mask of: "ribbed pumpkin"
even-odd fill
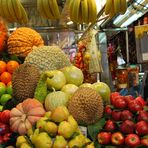
[[[38,46],[36,47],[43,46],[44,44],[44,42],[42,38],[39,33],[38,33],[34,30],[30,28],[26,27],[21,27],[17,29],[10,35],[10,37],[8,39],[8,53],[11,55],[15,55],[21,57],[25,57],[32,51],[33,47],[34,46]]]
[[[3,51],[5,44],[6,46],[6,41],[8,37],[7,34],[7,28],[5,23],[1,17],[0,18],[0,52]]]
[[[27,130],[31,128],[33,124],[34,125],[43,115],[44,117],[45,111],[42,104],[38,101],[38,100],[29,98],[27,99],[21,103],[19,103],[16,107],[11,110],[10,115],[10,125],[13,132],[17,132],[21,135],[23,135],[27,133]]]

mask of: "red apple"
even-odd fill
[[[9,132],[9,126],[5,124],[0,122],[0,135],[2,135],[8,132]]]
[[[111,141],[111,133],[105,132],[100,132],[97,137],[98,141],[98,143],[103,144],[109,144]]]
[[[116,99],[117,96],[120,96],[119,92],[114,92],[112,93],[111,93],[110,97],[111,103],[113,106]]]
[[[112,112],[112,110],[110,106],[111,105],[107,105],[107,107],[106,105],[104,111],[106,115],[110,116]]]
[[[3,138],[4,137],[0,135],[0,144],[4,143]]]
[[[141,139],[141,143],[143,146],[147,146],[148,148],[148,138],[143,138],[145,139]]]
[[[121,117],[121,112],[119,111],[112,111],[112,119],[116,121],[120,121]]]
[[[138,135],[134,134],[128,134],[126,138],[125,139],[125,144],[130,147],[136,147],[140,145],[140,139]]]
[[[6,133],[5,135],[4,133],[3,140],[4,142],[8,142],[6,141],[10,140],[10,135],[11,137],[12,133]]]
[[[144,121],[148,123],[148,112],[144,110],[141,111],[140,110],[137,118],[138,121]]]
[[[140,102],[135,100],[131,101],[128,105],[129,110],[132,112],[137,112],[143,110],[143,108]]]
[[[114,122],[112,120],[108,120],[107,122],[106,120],[105,126],[105,130],[108,132],[113,132],[114,131],[116,127]]]
[[[5,111],[1,112],[0,117],[0,121],[3,123],[8,124],[9,123],[10,115],[10,110],[3,110]]]
[[[128,120],[132,120],[133,119],[133,115],[129,110],[125,110],[121,112],[121,120],[123,121]]]
[[[125,101],[123,96],[117,96],[115,101],[114,105],[116,108],[123,109],[127,107],[126,101]]]
[[[134,99],[139,102],[140,102],[143,107],[147,104],[146,103],[144,99],[140,96]]]
[[[124,100],[126,101],[127,105],[131,102],[130,101],[134,100],[134,97],[130,95],[126,95],[128,96],[124,96]]]
[[[120,127],[120,131],[125,134],[127,134],[134,133],[135,125],[133,121],[129,120],[125,120],[121,125]]]
[[[112,144],[117,145],[122,145],[124,142],[124,138],[123,134],[119,132],[116,132],[112,134],[111,140]]]
[[[148,135],[148,124],[144,121],[139,121],[136,125],[135,129],[136,127],[136,133],[140,136]]]

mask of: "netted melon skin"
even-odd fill
[[[29,64],[21,64],[23,65],[19,65],[21,66],[15,70],[12,76],[12,83],[13,95],[15,99],[19,102],[21,102],[26,99],[29,98],[33,98],[34,96],[35,89],[39,80],[40,76],[39,70],[34,66]]]
[[[65,54],[64,51],[63,51],[57,46],[44,46],[42,47],[38,47],[33,49],[28,55],[25,59],[24,63],[28,63],[34,65],[39,68],[39,69],[41,73],[47,70],[53,70],[60,69],[64,67],[69,66],[71,65],[68,55]]]
[[[103,103],[101,96],[94,90],[92,88],[82,87],[83,88],[79,88],[74,94],[69,102],[68,107],[68,109],[69,111],[80,125],[88,125],[96,123],[103,115],[104,106]]]

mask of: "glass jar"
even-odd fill
[[[130,65],[128,68],[128,86],[129,88],[132,87],[139,85],[139,67],[135,65]]]
[[[117,89],[120,89],[127,88],[128,84],[128,73],[127,68],[123,67],[119,67],[116,69],[117,83]]]

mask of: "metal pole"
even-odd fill
[[[128,38],[128,29],[126,32],[126,37],[125,35],[126,39],[126,56],[127,58],[126,57],[127,65],[129,65],[129,51]]]

